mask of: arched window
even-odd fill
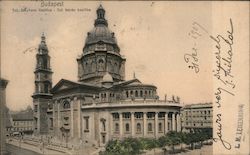
[[[129,124],[127,122],[125,126],[126,132],[129,132]]]
[[[36,93],[39,92],[39,88],[37,82],[35,85],[35,91]]]
[[[45,69],[47,69],[47,59],[45,57],[43,60],[44,65],[43,63],[44,66],[42,67]]]
[[[140,97],[143,97],[143,91],[141,89],[140,93]]]
[[[138,97],[138,91],[136,89],[135,93],[135,97]]]
[[[137,123],[137,132],[141,132],[141,124],[139,123]]]
[[[63,108],[66,109],[70,108],[70,104],[66,99],[63,103]]]
[[[148,131],[151,132],[152,130],[152,123],[148,123]]]
[[[128,91],[126,91],[126,92],[126,96],[128,99],[129,95]]]
[[[159,123],[158,128],[159,132],[162,132],[162,123]]]
[[[102,121],[103,131],[106,131],[105,121]]]
[[[117,73],[118,73],[118,66],[116,62],[114,64],[114,72]]]
[[[44,93],[49,93],[49,84],[45,83],[44,86]]]
[[[119,132],[119,124],[117,123],[115,123],[115,131],[118,132]]]

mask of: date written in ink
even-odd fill
[[[198,48],[197,43],[199,38],[201,38],[204,33],[208,33],[207,30],[198,23],[197,22],[193,22],[192,25],[192,27],[188,35],[192,40],[193,44],[190,52],[184,54],[184,61],[188,64],[188,68],[194,70],[195,73],[199,73],[200,69],[199,65]]]

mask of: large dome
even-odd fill
[[[105,25],[101,24],[96,26],[89,32],[88,31],[88,35],[86,39],[86,44],[90,44],[97,43],[100,41],[101,41],[105,43],[116,44],[116,38],[114,37],[114,33],[110,31],[108,27]]]

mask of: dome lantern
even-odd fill
[[[96,13],[97,11],[97,19],[95,21],[95,25],[94,23],[95,26],[102,25],[108,26],[107,20],[105,18],[105,11],[103,7],[101,6],[103,5],[100,5],[97,10]]]

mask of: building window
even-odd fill
[[[69,125],[69,121],[68,123],[69,117],[64,117],[64,125],[67,125],[65,126]]]
[[[147,96],[147,91],[145,91],[145,96]]]
[[[138,91],[136,89],[135,93],[135,97],[138,97]]]
[[[49,93],[49,84],[45,83],[47,84],[44,84],[44,91],[45,93]]]
[[[162,132],[162,123],[159,123],[158,127],[158,131],[161,132]]]
[[[127,122],[125,125],[126,132],[129,132],[129,124]]]
[[[117,123],[115,123],[115,131],[118,132],[119,132],[119,124]]]
[[[130,119],[131,118],[131,114],[129,113],[123,113],[123,118],[126,119]]]
[[[35,92],[38,93],[39,92],[39,88],[37,82],[35,85]]]
[[[137,123],[137,132],[141,132],[141,124],[139,123]]]
[[[88,132],[89,130],[89,117],[87,115],[85,118],[84,116],[85,126],[85,130],[83,131]]]
[[[149,119],[153,119],[155,115],[155,113],[153,112],[148,112],[147,115],[148,120]]]
[[[142,119],[143,115],[143,113],[141,112],[136,112],[135,114],[135,118],[138,119]]]
[[[141,89],[140,93],[140,97],[143,97],[143,91]]]
[[[63,108],[65,109],[69,109],[70,108],[70,104],[66,99],[63,104]]]
[[[165,113],[164,112],[159,112],[158,117],[159,118],[164,118],[165,117]]]
[[[106,131],[105,121],[102,121],[103,131]]]
[[[129,98],[129,94],[127,90],[126,93],[126,97]]]
[[[34,112],[37,112],[38,110],[38,105],[35,105],[34,108]]]
[[[152,123],[148,123],[148,131],[150,132],[154,131],[152,129]]]
[[[112,116],[113,114],[113,119],[116,120],[120,119],[119,118],[119,114],[117,113],[113,113]]]
[[[53,128],[53,118],[50,118],[50,127]]]
[[[105,135],[102,135],[102,141],[104,145],[106,141]]]

